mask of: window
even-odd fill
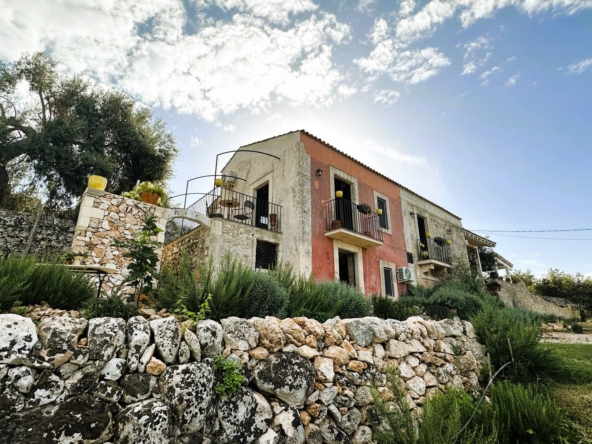
[[[382,214],[380,215],[379,216],[379,223],[381,228],[389,230],[388,229],[388,219],[387,204],[386,200],[379,197],[377,199],[377,205],[378,209],[382,210]]]
[[[413,254],[412,252],[407,252],[407,260],[408,264],[412,264],[414,263],[414,259]]]
[[[383,270],[384,275],[385,291],[385,295],[390,297],[394,297],[395,296],[394,292],[393,277],[393,272],[392,268],[386,267],[384,267]]]
[[[256,249],[255,268],[268,269],[273,268],[276,264],[277,260],[277,256],[276,245],[272,243],[263,241],[257,240]]]

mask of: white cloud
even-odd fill
[[[236,126],[231,124],[230,124],[223,127],[224,132],[228,132],[233,133],[236,131]]]
[[[308,0],[207,0],[196,0],[195,3],[201,8],[215,6],[225,11],[237,11],[243,13],[247,13],[257,17],[261,17],[277,23],[287,23],[291,14],[295,14],[313,11],[318,8],[312,1]]]
[[[578,62],[574,64],[569,65],[567,68],[568,72],[566,73],[569,75],[579,75],[583,73],[588,70],[592,70],[592,58],[588,58],[590,59],[585,59]]]
[[[285,26],[278,26],[273,23],[290,13],[310,11],[312,3],[307,0],[292,2],[246,0],[238,2],[222,1],[217,5],[251,12],[234,14],[230,20],[213,21],[202,17],[196,31],[190,34],[183,30],[189,16],[181,0],[154,0],[150,2],[130,2],[122,0],[64,0],[58,3],[35,0],[21,0],[16,4],[8,0],[0,0],[0,59],[15,60],[24,51],[50,50],[52,57],[74,72],[82,72],[104,83],[120,87],[145,104],[177,109],[180,113],[195,114],[213,122],[220,114],[229,114],[241,109],[260,111],[269,109],[274,103],[302,104],[317,106],[329,105],[335,98],[338,87],[346,82],[341,69],[332,61],[333,47],[349,39],[350,28],[338,21],[333,14],[309,13]]]
[[[415,0],[403,0],[397,11],[393,11],[390,16],[390,23],[381,18],[376,21],[370,35],[374,45],[367,57],[358,58],[354,61],[364,73],[375,75],[370,81],[389,70],[396,61],[397,55],[401,53],[413,43],[432,35],[441,24],[455,17],[459,18],[464,29],[470,26],[477,20],[491,17],[500,9],[511,6],[528,15],[549,11],[555,14],[574,14],[585,9],[592,9],[592,0],[430,0],[422,8],[415,12],[416,6]],[[462,74],[467,75],[475,72],[484,65],[491,55],[488,44],[489,38],[481,37],[467,46]],[[485,55],[468,57],[467,54],[473,53],[476,49],[485,50]],[[448,60],[442,54],[439,61]],[[574,66],[574,73],[578,68]],[[506,63],[514,59],[510,58]]]
[[[375,92],[375,97],[374,101],[377,103],[387,106],[387,107],[393,105],[398,99],[400,95],[399,91],[389,90],[379,90]]]
[[[513,86],[516,85],[517,79],[519,78],[520,74],[516,74],[516,75],[510,77],[507,81],[505,85],[507,87]]]
[[[416,5],[416,1],[414,0],[402,0],[400,4],[398,15],[401,17],[406,17],[410,15],[415,9]]]
[[[479,77],[484,80],[487,80],[490,75],[498,71],[504,70],[499,66],[495,66],[489,70],[483,72]]]
[[[191,137],[190,142],[190,144],[191,148],[196,149],[200,146],[203,145],[203,141],[201,140],[197,137]]]
[[[489,44],[490,38],[482,36],[464,45],[465,49],[463,69],[462,75],[472,74],[485,64],[492,54],[489,50],[492,48]],[[485,54],[482,53],[486,50]]]
[[[368,57],[353,60],[363,72],[377,76],[385,74],[390,76],[394,81],[407,84],[415,84],[426,80],[438,73],[441,68],[451,63],[437,48],[430,47],[414,50],[401,50],[401,46],[396,44],[395,39],[391,37],[392,31],[384,19],[377,19],[369,35],[376,45]]]
[[[450,61],[440,52],[435,48],[429,47],[420,50],[406,51],[398,55],[395,64],[389,70],[389,74],[392,79],[398,82],[411,84],[415,84],[424,81],[437,74],[441,68],[449,65]]]
[[[374,5],[376,2],[376,0],[359,0],[358,4],[356,8],[358,11],[363,12],[369,12],[373,9]]]

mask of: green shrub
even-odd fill
[[[153,293],[157,308],[173,309],[181,305],[185,306],[187,310],[194,312],[198,312],[201,306],[206,299],[208,295],[205,288],[197,279],[197,267],[193,266],[190,257],[183,251],[176,272],[168,265],[164,264],[161,270],[158,288]]]
[[[97,292],[96,285],[98,284],[93,284],[85,274],[72,272],[67,268],[60,264],[52,264],[48,263],[34,267],[30,277],[30,284],[28,290],[24,292],[21,298],[21,302],[25,305],[39,304],[43,301],[47,302],[51,307],[66,310],[76,310],[81,308],[87,301],[95,296]]]
[[[583,327],[581,324],[577,323],[573,325],[571,329],[573,333],[582,334],[583,334]]]
[[[501,443],[535,443],[539,444],[565,442],[560,438],[566,434],[564,418],[559,408],[546,393],[536,390],[534,386],[524,386],[507,381],[503,381],[494,385],[491,392],[491,398],[494,410],[494,415]]]
[[[466,291],[461,288],[449,286],[439,286],[432,294],[429,299],[429,302],[433,305],[441,305],[455,311],[460,319],[466,320],[475,315],[482,310],[485,305],[484,301],[478,297]]]
[[[38,264],[37,258],[33,256],[21,257],[10,256],[0,260],[0,311],[9,311],[15,304],[24,305],[33,305],[45,302],[55,309],[74,310],[81,308],[84,303],[96,294],[95,284],[91,283],[87,276],[79,273],[74,273],[61,264],[49,263]]]
[[[245,317],[248,303],[248,297],[253,281],[253,270],[227,255],[221,263],[217,276],[214,276],[214,268],[211,262],[208,266],[202,265],[199,272],[199,282],[206,293],[212,295],[212,299],[209,305],[211,312],[211,319],[218,320],[232,316]]]
[[[372,384],[371,393],[378,420],[371,424],[373,433],[373,439],[379,444],[416,444],[418,440],[417,432],[409,406],[406,400],[406,394],[397,368],[391,366],[386,369],[387,386],[393,394],[392,400],[390,396],[381,394],[377,386]]]
[[[515,363],[504,370],[504,376],[510,378],[521,381],[535,380],[545,377],[551,377],[559,372],[561,367],[557,358],[549,349],[544,347],[539,343],[541,335],[540,323],[528,312],[508,308],[498,309],[487,306],[471,320],[477,334],[491,356],[492,365],[495,369],[512,360],[512,352]],[[510,350],[508,338],[511,344],[512,350]]]
[[[406,320],[407,318],[421,314],[415,306],[406,304],[400,300],[396,300],[378,295],[373,295],[371,301],[372,299],[373,310],[374,316],[384,319]]]
[[[245,318],[272,316],[282,319],[286,317],[289,295],[288,290],[281,286],[276,277],[271,273],[257,272],[252,275],[253,281],[248,296],[248,301],[245,314]]]
[[[28,257],[22,258],[13,256],[9,256],[5,258],[0,258],[0,313],[7,312],[14,306],[22,303],[21,298],[23,293],[27,291],[30,285],[30,277],[35,266],[36,261],[34,257]]]
[[[451,444],[455,443],[476,444],[498,444],[497,430],[495,424],[490,420],[492,409],[489,404],[482,404],[468,427],[456,438],[463,427],[468,421],[474,411],[476,404],[472,397],[462,389],[448,388],[444,394],[437,395],[425,402],[419,429],[419,444]]]
[[[294,280],[289,291],[290,297],[288,307],[288,317],[307,317],[324,323],[327,320],[336,316],[340,307],[340,302],[335,302],[329,293],[329,287],[317,284],[312,276],[307,278],[300,276]]]
[[[234,360],[222,357],[222,355],[217,355],[214,361],[214,368],[215,381],[216,381],[214,389],[217,394],[222,397],[230,396],[240,388],[245,379],[244,375],[239,372],[241,368],[241,364]]]
[[[365,295],[355,288],[343,282],[337,281],[327,281],[316,284],[318,287],[327,292],[331,304],[338,306],[337,311],[337,315],[343,319],[364,317],[370,315],[372,311],[372,304],[371,300],[365,297]]]
[[[88,319],[92,318],[109,317],[122,318],[126,320],[133,316],[137,315],[137,309],[134,304],[126,303],[119,294],[114,294],[109,296],[101,298],[95,297],[85,302],[84,307],[84,316]]]

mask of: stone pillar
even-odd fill
[[[72,250],[79,253],[89,253],[86,264],[115,268],[119,272],[108,275],[103,282],[103,290],[110,292],[113,287],[120,284],[128,274],[127,267],[129,259],[124,258],[122,253],[113,244],[114,239],[132,239],[143,226],[145,217],[152,215],[156,216],[158,227],[164,231],[158,234],[157,240],[163,243],[167,219],[167,210],[163,208],[96,189],[87,188],[81,199],[81,205],[72,243]],[[159,249],[157,253],[160,259],[161,250]]]

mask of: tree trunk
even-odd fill
[[[1,207],[4,200],[4,199],[6,191],[7,191],[9,179],[8,173],[5,165],[1,164],[0,165],[0,205]]]

